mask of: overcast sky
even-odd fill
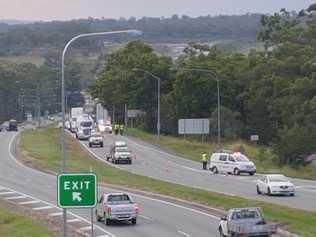
[[[0,0],[0,19],[46,20],[65,20],[79,18],[85,18],[89,17],[98,18],[104,17],[109,18],[129,17],[133,16],[137,17],[148,16],[170,16],[174,14],[194,16],[207,15],[230,14],[241,14],[249,12],[254,13],[272,13],[278,11],[284,7],[289,10],[298,10],[306,8],[316,0]]]

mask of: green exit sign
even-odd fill
[[[58,179],[57,186],[58,193],[57,197],[58,201],[58,206],[62,208],[91,208],[96,206],[97,200],[97,178],[95,174],[91,173],[74,173],[70,174],[62,174],[58,175]]]

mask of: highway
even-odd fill
[[[316,204],[315,200],[316,188],[316,181],[303,180],[299,179],[291,179],[296,187],[296,195],[293,197],[257,195],[255,183],[259,176],[257,175],[253,176],[243,175],[239,176],[225,175],[216,175],[209,171],[202,170],[202,165],[198,162],[188,160],[162,150],[150,144],[138,140],[134,138],[123,136],[105,135],[104,142],[104,148],[89,148],[86,141],[81,142],[85,147],[97,157],[105,162],[105,154],[109,152],[110,145],[115,141],[126,141],[134,156],[133,165],[127,165],[123,164],[115,166],[125,170],[162,180],[197,188],[224,193],[228,195],[234,195],[256,200],[260,200],[268,202],[311,211],[316,211]]]
[[[135,200],[140,204],[140,215],[136,226],[118,224],[111,226],[107,226],[103,223],[98,223],[95,232],[95,236],[128,237],[154,237],[162,236],[167,237],[184,236],[188,237],[190,236],[203,237],[218,236],[217,232],[218,218],[212,216],[198,211],[169,203],[137,195],[134,195]],[[12,132],[0,132],[0,150],[1,154],[0,159],[0,197],[7,198],[16,199],[17,205],[31,205],[34,210],[41,211],[53,217],[60,218],[60,210],[56,206],[56,176],[43,173],[27,167],[20,163],[14,156],[14,139],[18,133]],[[82,231],[89,231],[90,209],[80,210],[73,209],[69,213],[69,220],[77,223]],[[104,192],[117,191],[99,187],[99,194]]]

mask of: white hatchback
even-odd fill
[[[287,195],[294,196],[295,194],[295,190],[294,185],[288,178],[283,175],[277,174],[272,174],[270,175],[266,175],[257,181],[256,187],[257,191],[258,194],[277,195]]]
[[[209,169],[213,171],[213,173],[217,174],[218,173],[227,173],[236,175],[240,175],[242,173],[247,173],[250,175],[254,175],[256,172],[256,167],[254,163],[249,160],[246,156],[239,152],[223,151],[219,151],[212,154],[209,160]]]

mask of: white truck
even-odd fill
[[[137,203],[135,203],[130,195],[125,193],[112,193],[108,194],[103,194],[99,200],[95,212],[97,221],[101,221],[103,220],[106,225],[110,225],[114,221],[123,222],[130,221],[132,225],[136,225],[139,212],[139,207]]]
[[[273,224],[268,224],[263,217],[261,209],[257,207],[252,208],[238,208],[230,209],[225,217],[221,218],[219,225],[219,235],[222,237],[271,237],[273,233],[275,233],[277,226]]]
[[[75,133],[76,131],[76,126],[77,128],[76,123],[78,118],[82,115],[83,115],[83,109],[82,107],[78,107],[76,108],[72,108],[71,111],[69,124],[69,128],[71,132]]]
[[[94,127],[94,121],[88,114],[84,114],[80,116],[79,116],[76,121],[76,138],[80,140],[88,140]]]

